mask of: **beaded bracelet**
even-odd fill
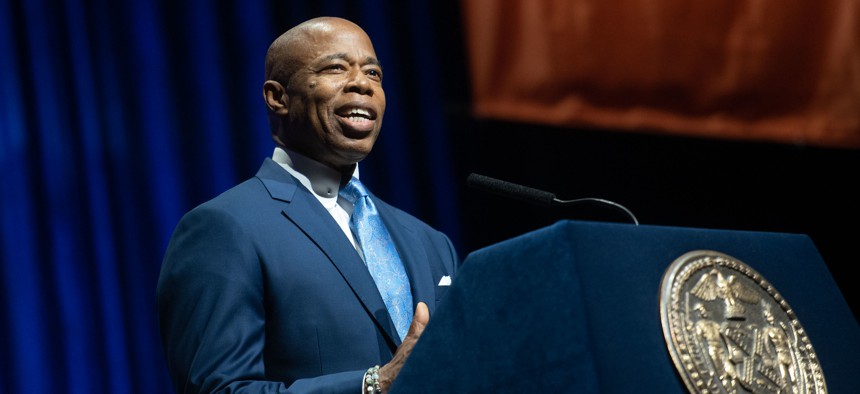
[[[378,372],[380,367],[379,365],[375,365],[367,370],[364,375],[363,380],[363,388],[362,390],[363,394],[381,394],[382,392],[379,385],[379,376]]]

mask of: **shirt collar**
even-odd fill
[[[294,151],[280,147],[276,147],[272,156],[273,161],[279,164],[288,172],[292,175],[304,186],[313,193],[318,200],[328,209],[332,208],[337,202],[339,188],[341,177],[341,173],[321,163]],[[358,165],[356,165],[352,176],[358,178],[359,174]]]

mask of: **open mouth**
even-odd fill
[[[340,118],[340,122],[347,128],[360,132],[366,132],[372,130],[376,119],[376,114],[374,110],[366,107],[352,105],[348,105],[338,109],[335,114]]]

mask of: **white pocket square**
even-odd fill
[[[446,276],[442,276],[437,286],[450,286],[451,284],[451,280],[450,276],[444,275]]]

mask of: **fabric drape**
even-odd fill
[[[475,115],[483,118],[574,127],[591,127],[843,148],[860,148],[860,3],[850,0],[795,1],[773,0],[714,0],[696,1],[674,0],[462,0],[462,4],[471,71]]]

